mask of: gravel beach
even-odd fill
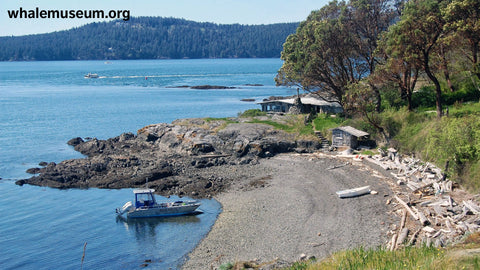
[[[392,195],[390,188],[391,180],[361,162],[356,162],[351,159],[341,158],[323,154],[283,154],[267,159],[262,159],[258,165],[250,167],[251,171],[241,173],[250,176],[236,182],[226,191],[214,197],[223,205],[223,211],[209,233],[189,255],[182,269],[216,269],[223,263],[254,260],[261,263],[276,261],[292,262],[300,259],[301,254],[321,259],[336,251],[358,246],[373,247],[385,244],[388,240],[387,233],[390,226],[399,222],[389,213],[389,206],[385,203]],[[335,191],[368,185],[379,194],[346,199],[337,198]]]

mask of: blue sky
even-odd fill
[[[103,10],[107,12],[111,10],[130,10],[130,16],[155,16],[184,18],[190,20],[202,22],[211,22],[225,24],[235,23],[246,24],[265,24],[287,22],[295,22],[305,20],[312,10],[318,10],[331,0],[220,0],[80,0],[1,0],[0,9],[0,36],[20,35],[42,33],[68,29],[96,21],[104,21],[91,19],[10,19],[7,10],[17,10],[21,7],[26,10],[38,8],[45,10]]]

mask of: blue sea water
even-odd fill
[[[203,200],[201,209],[205,214],[194,216],[126,222],[116,219],[114,209],[132,198],[131,189],[119,190],[59,190],[42,187],[16,186],[14,180],[31,177],[24,170],[37,166],[40,161],[57,162],[82,156],[65,143],[73,137],[94,137],[105,139],[127,132],[134,132],[149,124],[168,122],[181,118],[204,117],[228,117],[249,109],[260,107],[256,103],[241,102],[245,98],[252,98],[257,101],[273,95],[292,95],[294,91],[287,88],[275,87],[273,78],[283,62],[278,59],[207,59],[203,60],[151,60],[115,61],[0,62],[0,178],[0,216],[0,269],[80,269],[85,242],[86,246],[83,269],[135,269],[146,263],[153,269],[177,269],[186,255],[209,231],[222,207],[214,200]],[[228,86],[237,88],[224,90],[198,90],[174,87],[187,85],[191,86],[207,84]],[[84,75],[90,72],[99,74],[99,79],[84,79]],[[263,86],[250,86],[246,84],[260,84]]]

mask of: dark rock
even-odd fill
[[[295,141],[295,135],[276,130],[271,125],[244,123],[227,123],[222,120],[207,121],[203,119],[181,119],[168,124],[149,125],[139,130],[137,134],[127,133],[106,140],[92,139],[87,141],[77,138],[70,140],[69,144],[74,145],[76,150],[88,157],[63,161],[59,163],[41,163],[45,167],[31,169],[37,176],[17,181],[17,184],[28,184],[64,188],[127,188],[144,186],[147,178],[150,187],[163,195],[175,194],[179,195],[186,194],[197,197],[208,197],[227,188],[232,181],[243,176],[244,171],[235,169],[256,165],[259,159],[271,157],[277,154],[296,151],[311,152],[317,149],[319,142],[306,140]]]
[[[84,143],[84,140],[82,138],[78,137],[74,138],[73,138],[67,142],[68,145],[76,147],[74,146],[76,146],[82,143]]]
[[[235,89],[235,87],[220,86],[216,85],[200,85],[196,86],[192,86],[189,88],[194,89],[208,90],[213,89]]]
[[[16,185],[23,186],[25,184],[27,184],[27,180],[19,180],[15,182]]]
[[[215,149],[211,143],[206,142],[202,141],[204,142],[200,142],[194,143],[192,150],[192,153],[197,154],[204,154],[212,152],[216,151],[215,150]]]
[[[39,168],[30,168],[26,170],[26,173],[32,174],[36,174],[40,173],[41,169]]]

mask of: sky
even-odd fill
[[[199,22],[211,22],[221,24],[265,24],[289,22],[299,22],[305,20],[311,11],[319,9],[327,4],[331,0],[197,0],[76,0],[0,0],[0,36],[16,36],[43,33],[64,30],[94,22],[107,20],[105,19],[96,19],[58,18],[54,19],[30,18],[10,18],[9,11],[18,11],[22,8],[28,12],[37,8],[41,10],[69,10],[76,12],[80,10],[103,10],[106,14],[111,10],[128,10],[131,17],[143,16],[156,16],[182,18]]]

